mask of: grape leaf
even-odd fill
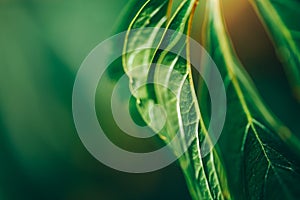
[[[249,77],[242,67],[234,51],[224,23],[220,2],[219,0],[209,0],[207,8],[207,15],[205,31],[206,35],[206,46],[217,65],[226,83],[228,103],[227,120],[221,138],[219,142],[221,150],[226,153],[224,160],[226,166],[228,177],[229,187],[235,190],[231,192],[236,199],[296,199],[299,195],[299,191],[298,186],[300,182],[299,167],[299,163],[295,157],[291,149],[298,148],[298,142],[294,135],[271,114],[261,100]]]

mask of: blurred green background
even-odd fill
[[[141,174],[130,174],[116,171],[103,165],[92,157],[83,146],[76,132],[72,117],[71,101],[73,84],[77,70],[85,57],[96,45],[113,34],[113,30],[118,30],[117,25],[123,9],[128,2],[124,0],[115,0],[111,1],[101,0],[0,0],[0,157],[0,199],[106,199],[110,200],[119,199],[190,199],[180,168],[175,164],[153,173]],[[271,43],[254,13],[246,1],[225,0],[225,12],[229,30],[238,53],[241,59],[254,79],[263,97],[273,111],[295,132],[300,134],[299,118],[300,114],[300,106],[292,96],[280,63],[276,57]],[[111,134],[118,132],[112,123]],[[199,35],[195,32],[194,36],[197,40]]]

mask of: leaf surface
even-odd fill
[[[223,152],[226,152],[224,159],[229,179],[229,187],[234,188],[233,195],[236,199],[297,199],[299,195],[298,187],[300,180],[298,164],[290,148],[297,148],[297,140],[289,130],[283,125],[270,113],[261,100],[249,77],[242,67],[234,51],[230,40],[227,33],[223,18],[220,2],[219,0],[210,0],[207,7],[208,17],[206,23],[206,46],[217,65],[226,83],[228,104],[227,119],[220,142],[220,146]]]
[[[179,45],[181,50],[188,55],[188,40],[182,41],[182,33],[189,34],[194,10],[198,2],[195,0],[185,0],[179,6],[166,24],[167,17],[162,15],[169,9],[164,9],[159,17],[155,17],[145,14],[146,9],[149,13],[158,8],[161,8],[168,3],[161,1],[148,1],[138,13],[132,26],[142,28],[146,26],[135,26],[135,23],[147,18],[151,23],[147,26],[162,27],[176,31],[171,35],[156,35],[155,31],[144,37],[137,35],[126,37],[125,48],[132,44],[137,50],[139,47],[139,40],[142,45],[146,42],[151,42],[154,44],[158,44],[156,49],[144,50],[140,50],[123,56],[123,64],[127,72],[129,68],[141,66],[137,74],[127,73],[130,78],[130,85],[134,95],[137,99],[137,106],[145,121],[155,130],[155,121],[160,120],[161,116],[157,115],[149,116],[149,109],[156,103],[163,107],[166,113],[167,117],[165,125],[158,135],[168,144],[177,133],[181,135],[181,140],[173,150],[175,154],[180,150],[185,149],[187,144],[192,143],[187,152],[180,158],[180,164],[186,177],[187,183],[193,199],[230,199],[230,194],[227,187],[226,176],[217,148],[205,158],[201,157],[200,146],[201,138],[208,136],[207,130],[202,120],[194,88],[189,60],[184,60],[176,54],[169,52],[174,46]],[[138,90],[132,89],[137,88],[146,83],[148,79],[153,79],[155,83],[162,83],[166,88],[158,84],[154,84],[154,88],[142,87]],[[151,8],[151,2],[160,2]],[[164,50],[159,50],[160,45],[164,45]],[[150,65],[155,62],[159,65]],[[155,37],[148,37],[151,35],[155,35]],[[157,43],[157,37],[160,41]],[[128,34],[130,36],[130,28]],[[172,92],[168,89],[172,88]]]

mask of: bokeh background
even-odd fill
[[[129,1],[123,0],[17,0],[0,0],[0,200],[21,199],[106,199],[110,200],[119,199],[190,199],[181,171],[176,163],[156,172],[144,174],[130,174],[116,171],[103,165],[91,156],[83,146],[76,132],[72,117],[71,101],[73,84],[77,70],[85,57],[95,46],[118,30],[122,29],[120,22],[131,15],[121,14]],[[259,90],[264,99],[276,115],[296,133],[300,136],[300,106],[292,95],[280,62],[277,58],[271,42],[254,12],[247,1],[224,0],[225,14],[228,27],[238,54],[256,83]],[[108,131],[116,141],[124,138],[118,136],[119,132],[114,123],[107,120],[106,116],[99,114],[99,122],[103,117]],[[200,40],[201,13],[197,15],[193,37]],[[107,109],[107,105],[99,100],[97,104],[98,110]],[[109,81],[104,79],[102,87],[109,88],[113,87]],[[115,76],[120,76],[118,71]]]

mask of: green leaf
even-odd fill
[[[140,9],[137,13],[129,26],[125,40],[124,51],[126,51],[129,49],[139,49],[144,46],[145,43],[150,44],[158,46],[160,39],[156,40],[162,36],[157,36],[158,32],[147,32],[144,30],[148,27],[155,27],[160,28],[166,24],[167,18],[166,16],[169,4],[168,5],[168,0],[157,1],[153,1],[147,0]],[[134,51],[127,53],[123,55],[123,63],[124,69],[130,80],[130,89],[137,102],[138,102],[137,107],[146,123],[151,125],[151,120],[148,112],[150,107],[153,107],[154,101],[153,94],[149,94],[147,86],[142,86],[147,83],[148,76],[148,72],[150,67],[151,60],[153,59],[154,53],[154,49],[141,49],[143,50]],[[131,29],[138,29],[132,34]]]
[[[126,72],[130,79],[130,87],[133,94],[137,100],[137,106],[139,111],[146,122],[156,131],[156,125],[161,119],[160,114],[152,115],[149,112],[150,108],[156,103],[163,107],[166,113],[167,117],[165,125],[159,133],[160,137],[167,143],[171,141],[178,131],[182,138],[180,142],[173,150],[175,154],[191,142],[192,144],[184,155],[179,160],[187,181],[187,183],[193,199],[230,199],[230,194],[227,186],[226,175],[217,149],[215,149],[205,158],[201,157],[200,147],[201,143],[200,138],[208,137],[208,133],[201,116],[194,88],[189,60],[184,60],[177,55],[169,52],[175,45],[181,45],[180,49],[188,55],[188,41],[180,42],[182,38],[181,33],[189,34],[191,27],[192,17],[198,2],[195,0],[186,0],[181,3],[172,16],[168,23],[165,23],[167,19],[166,14],[170,8],[166,8],[167,1],[147,1],[146,3],[137,14],[129,29],[125,43],[125,51],[130,45],[130,49],[138,49],[146,43],[157,44],[157,49],[136,50],[123,56],[123,64]],[[157,35],[157,32],[153,31],[148,34],[135,32],[132,36],[130,30],[133,28],[144,28],[150,26],[159,28],[161,27],[176,30],[171,36]],[[164,82],[164,87],[154,84],[154,87],[139,87],[150,79],[154,79],[154,83],[160,83]],[[159,46],[163,44],[166,48],[163,50],[158,50]],[[167,67],[162,67],[159,65],[151,66],[151,63],[156,63]],[[137,71],[132,69],[139,67]],[[166,88],[171,88],[172,92]]]
[[[265,25],[275,44],[277,52],[281,59],[285,67],[287,75],[293,88],[296,97],[300,102],[300,22],[299,24],[300,12],[299,13],[300,2],[297,0],[250,0],[257,13],[258,13]]]
[[[208,14],[206,22],[206,46],[217,65],[225,81],[228,102],[227,119],[221,138],[219,142],[221,150],[227,154],[224,158],[228,176],[229,187],[234,189],[232,194],[237,199],[297,199],[299,195],[298,185],[300,184],[299,167],[299,163],[293,154],[292,149],[299,153],[298,139],[294,135],[271,114],[262,102],[247,73],[243,70],[242,66],[235,53],[225,27],[220,2],[219,0],[209,0],[207,8]]]

